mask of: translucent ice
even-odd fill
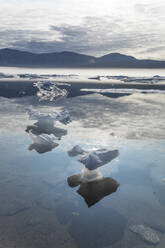
[[[53,134],[47,135],[49,134],[44,134],[44,133],[40,135],[36,135],[34,134],[30,131],[29,130],[29,135],[33,142],[37,144],[45,145],[54,146],[54,145],[58,139],[59,138],[55,137]]]
[[[153,244],[157,244],[161,241],[160,240],[157,234],[154,230],[149,227],[142,225],[132,225],[131,227],[130,225],[130,230],[135,233],[139,234],[142,239],[147,242]]]
[[[86,168],[90,170],[94,170],[101,166],[102,166],[108,163],[112,160],[119,156],[119,151],[117,150],[102,149],[98,149],[98,150],[86,154],[81,156],[79,159],[80,162],[84,164]]]
[[[68,96],[66,95],[68,94],[67,90],[63,89],[60,89],[55,82],[45,81],[39,81],[41,82],[37,82],[33,84],[34,86],[38,88],[38,90],[37,95],[40,101],[53,101],[62,97]]]
[[[45,113],[38,111],[35,110],[31,108],[28,108],[26,109],[29,116],[29,119],[32,120],[37,120],[41,122],[53,123],[54,121],[58,121],[64,124],[66,124],[70,122],[71,122],[70,116],[68,111],[65,109],[61,110],[63,111],[57,112],[55,111],[51,113]]]
[[[85,153],[86,153],[86,151],[82,149],[79,145],[74,146],[71,150],[68,151],[68,155],[72,157],[76,156],[81,154],[81,155]]]

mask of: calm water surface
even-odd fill
[[[101,248],[120,247],[124,248],[141,247],[156,247],[140,239],[142,238],[129,230],[130,225],[143,224],[155,230],[160,239],[160,243],[156,246],[164,248],[165,240],[165,182],[165,169],[164,165],[165,157],[165,134],[164,120],[165,116],[164,109],[165,98],[163,94],[151,95],[135,94],[115,99],[108,98],[99,94],[62,99],[57,102],[39,102],[35,96],[9,99],[1,97],[0,102],[0,149],[1,153],[0,160],[0,247],[35,248],[45,247]],[[108,188],[102,184],[97,184],[91,189],[89,185],[85,185],[84,198],[78,192],[80,186],[74,187],[69,186],[67,180],[70,176],[81,173],[82,165],[75,157],[69,157],[67,151],[77,144],[87,150],[91,150],[105,147],[119,150],[120,156],[99,169],[104,178],[114,178],[120,185],[113,194],[106,194]],[[29,147],[33,143],[26,131],[27,125],[32,125],[35,121],[30,120],[26,110],[29,105],[34,109],[45,113],[67,108],[71,116],[72,122],[67,125],[55,123],[55,125],[67,131],[61,135],[61,139],[56,147],[50,151],[40,153],[35,146]],[[100,194],[100,187],[104,188]],[[100,200],[96,197],[101,194]],[[87,203],[92,203],[90,208]]]

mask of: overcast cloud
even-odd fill
[[[136,56],[138,58],[148,58],[165,59],[165,38],[164,34],[165,26],[165,5],[163,0],[138,0],[101,0],[91,0],[90,2],[86,0],[49,0],[45,1],[41,0],[31,0],[27,1],[23,0],[0,0],[0,14],[1,18],[0,27],[0,48],[8,47],[35,52],[47,52],[68,50],[98,56],[112,52],[119,52]]]

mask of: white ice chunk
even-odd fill
[[[57,112],[55,111],[51,113],[45,113],[38,111],[32,109],[32,108],[28,108],[26,109],[29,116],[29,119],[32,120],[37,120],[43,122],[58,121],[64,124],[66,124],[70,122],[71,120],[69,113],[66,109],[61,110],[63,111]]]
[[[133,89],[129,88],[130,89],[120,88],[102,89],[96,88],[91,89],[87,88],[83,88],[79,90],[85,92],[100,93],[100,94],[109,93],[126,94],[141,93],[156,94],[160,93],[165,94],[165,90],[153,89],[135,89],[135,88]]]
[[[44,133],[40,135],[36,135],[34,134],[30,131],[29,130],[29,135],[33,142],[37,144],[52,146],[54,146],[54,145],[58,139],[58,138],[54,136],[56,135],[50,134],[51,135],[45,134]]]
[[[45,81],[39,81],[41,82],[37,82],[33,84],[34,86],[38,88],[39,92],[38,90],[37,95],[40,101],[53,101],[59,98],[67,96],[68,93],[67,90],[63,89],[60,89],[55,82]]]
[[[86,151],[82,149],[79,145],[74,146],[71,150],[68,151],[68,155],[72,157],[76,156],[81,154],[81,155],[85,153],[86,153]]]
[[[132,225],[131,227],[130,225],[130,230],[135,233],[139,234],[143,240],[151,244],[155,244],[154,245],[159,243],[160,241],[160,240],[157,234],[154,230],[149,227],[142,225]]]
[[[119,151],[117,150],[99,149],[97,150],[92,152],[81,156],[79,159],[80,162],[84,164],[87,169],[91,170],[95,170],[95,169],[108,163],[115,158],[119,156]]]

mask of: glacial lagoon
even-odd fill
[[[0,96],[0,149],[1,153],[0,160],[0,243],[1,247],[34,248],[46,247],[81,248],[87,247],[92,248],[115,248],[119,247],[126,248],[140,248],[153,247],[164,248],[165,240],[165,169],[164,165],[165,157],[165,128],[164,124],[165,116],[164,106],[165,102],[165,96],[163,92],[150,93],[132,92],[128,95],[120,96],[115,98],[103,95],[98,92],[70,97],[63,95],[59,99],[54,98],[50,101],[49,96],[53,94],[50,90],[44,99],[40,99],[44,94],[33,94],[7,98]],[[102,165],[98,159],[99,168],[87,172],[91,179],[79,183],[76,175],[84,175],[84,165],[79,161],[82,155],[80,150],[78,156],[69,156],[68,151],[78,145],[84,151],[91,153],[100,149],[118,150],[119,154],[113,160]],[[120,70],[114,75],[121,75]],[[51,121],[43,121],[46,115],[46,120],[51,119]],[[153,72],[153,76],[160,73]],[[68,82],[65,77],[64,83]],[[61,84],[60,89],[64,89]]]

